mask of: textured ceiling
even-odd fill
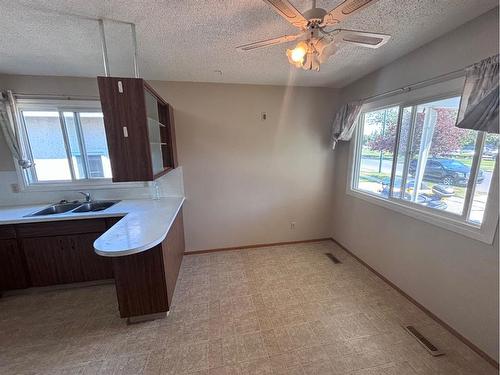
[[[393,38],[384,46],[376,50],[344,44],[318,72],[301,71],[290,66],[284,53],[287,44],[248,52],[235,51],[235,46],[246,43],[294,32],[293,28],[261,0],[158,0],[154,1],[124,0],[34,0],[26,1],[0,0],[0,73],[44,75],[94,76],[103,74],[98,28],[96,22],[66,15],[68,13],[92,17],[104,17],[137,23],[141,76],[147,79],[181,81],[216,82],[341,87],[349,83],[497,6],[498,0],[381,0],[342,23],[342,27],[392,34]],[[106,27],[112,75],[132,75],[131,42],[128,26],[107,22]],[[329,10],[339,4],[340,0],[318,0],[318,6]],[[299,10],[309,9],[310,0],[291,0]]]

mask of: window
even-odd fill
[[[387,107],[366,109],[360,116],[353,156],[352,175],[349,190],[354,193],[358,193],[373,201],[385,201],[384,205],[392,207],[408,214],[417,213],[420,218],[430,218],[439,225],[447,222],[459,229],[480,232],[487,213],[487,206],[495,209],[496,205],[486,205],[491,193],[494,189],[500,139],[498,135],[457,128],[455,125],[461,97],[451,95],[446,97],[410,102]],[[491,220],[498,220],[498,211],[495,218]],[[488,227],[496,227],[496,222]],[[487,236],[492,239],[492,232]]]
[[[355,181],[355,186],[357,189],[381,196],[387,193],[381,187],[389,185],[392,168],[395,139],[395,131],[397,126],[398,114],[398,106],[389,108],[368,112],[363,115],[362,137],[359,158],[357,158],[358,164],[358,175]]]
[[[98,102],[79,103],[53,102],[49,101],[35,103],[27,100],[18,102],[21,131],[26,152],[31,155],[35,166],[26,171],[25,175],[26,185],[37,185],[59,183],[91,182],[99,180],[103,181],[111,179],[111,169],[102,113]],[[72,109],[71,104],[76,104]]]

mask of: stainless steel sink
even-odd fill
[[[54,204],[47,207],[43,209],[33,213],[25,216],[42,216],[58,214],[65,213],[70,211],[75,213],[90,212],[101,211],[106,209],[110,207],[119,202],[118,200],[114,201],[94,201],[82,203],[83,202],[64,203]]]
[[[77,208],[72,211],[73,212],[77,213],[86,212],[90,212],[101,211],[106,209],[110,207],[119,202],[120,201],[95,201],[91,202],[87,202],[82,204]]]
[[[63,213],[72,210],[81,205],[81,204],[82,203],[79,202],[75,203],[65,203],[55,204],[38,211],[26,216],[38,216],[51,215]]]

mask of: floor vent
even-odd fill
[[[414,327],[412,326],[404,326],[405,330],[412,336],[417,339],[417,340],[431,355],[436,356],[440,356],[445,354],[442,352],[435,346],[425,337]]]
[[[325,253],[325,255],[326,255],[334,262],[332,263],[339,264],[342,262],[332,254],[330,253]]]

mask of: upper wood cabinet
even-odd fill
[[[174,120],[172,107],[161,98],[143,79],[135,78],[98,77],[98,83],[113,177],[113,182],[140,181],[151,181],[177,167]]]

